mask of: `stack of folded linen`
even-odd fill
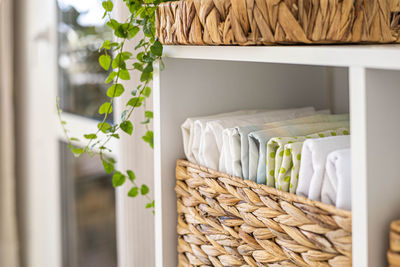
[[[332,115],[325,111],[316,111],[311,107],[302,108],[277,110],[248,110],[219,114],[205,117],[189,118],[182,125],[182,130],[185,154],[189,161],[233,175],[271,186],[283,191],[299,194],[314,200],[322,201],[346,209],[351,209],[350,194],[350,169],[349,156],[350,152],[349,131],[349,114]]]

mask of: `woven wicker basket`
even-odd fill
[[[352,237],[351,222],[351,212],[337,209],[331,206],[249,181],[234,177],[199,166],[183,160],[178,160],[176,170],[177,182],[176,186],[178,215],[178,244],[179,266],[351,266]]]
[[[174,2],[167,2],[160,5],[156,13],[156,29],[157,35],[163,44],[226,45],[236,44],[241,45],[260,45],[300,43],[389,43],[400,42],[400,0],[182,0]]]
[[[387,253],[388,262],[390,267],[400,267],[400,220],[396,220],[391,223],[390,228],[390,235],[389,233],[390,241],[390,248]]]

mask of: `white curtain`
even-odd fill
[[[16,210],[15,178],[14,159],[14,129],[13,106],[13,40],[12,27],[13,23],[12,18],[13,13],[12,4],[14,0],[0,0],[0,267],[15,267],[19,266],[17,229]]]

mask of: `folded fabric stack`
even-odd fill
[[[226,113],[204,117],[190,118],[183,123],[182,130],[184,145],[184,151],[188,160],[213,169],[274,187],[280,190],[298,194],[314,200],[321,201],[345,209],[351,209],[350,188],[351,184],[350,175],[350,153],[349,114],[333,115],[326,111],[316,111],[311,107],[304,108],[277,110],[248,110]]]

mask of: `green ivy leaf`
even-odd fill
[[[141,137],[143,138],[142,139],[146,142],[153,148],[154,148],[154,142],[153,131],[149,131],[151,130],[147,131],[145,135]]]
[[[135,173],[131,170],[127,170],[127,173],[129,180],[133,182],[134,181],[136,177]]]
[[[112,126],[106,122],[100,122],[97,126],[100,131],[104,133],[107,133],[108,130],[112,128]]]
[[[154,199],[153,201],[146,204],[145,208],[154,208],[155,204],[155,203]]]
[[[132,123],[128,120],[123,121],[120,125],[120,128],[125,132],[130,135],[133,133],[133,127]]]
[[[149,87],[145,87],[143,90],[142,94],[146,97],[149,97],[151,93],[151,88]]]
[[[144,6],[140,6],[140,7],[135,13],[135,17],[140,16],[146,9],[146,7]]]
[[[150,73],[148,72],[144,72],[141,74],[140,81],[143,82],[148,82],[152,80],[152,76],[153,78],[151,71]]]
[[[105,40],[102,45],[100,49],[107,49],[107,50],[111,49],[110,41],[109,40]]]
[[[145,21],[144,25],[143,26],[143,32],[146,37],[152,37],[153,33],[152,25],[151,21]]]
[[[131,197],[135,197],[139,194],[139,190],[138,187],[134,186],[136,187],[132,187],[128,193],[128,196]]]
[[[126,179],[125,174],[124,176],[121,172],[117,171],[118,172],[115,172],[112,179],[113,185],[115,187],[116,187],[120,186],[124,184]]]
[[[125,121],[128,114],[129,114],[129,110],[124,110],[121,114],[121,120],[124,121]]]
[[[108,114],[112,112],[112,104],[108,102],[106,102],[102,104],[99,109],[99,114]]]
[[[111,134],[111,136],[117,139],[120,139],[119,134],[115,133],[113,134]]]
[[[155,59],[152,55],[152,53],[147,54],[143,55],[143,62],[150,63],[152,64]]]
[[[114,164],[115,162],[104,160],[102,160],[103,166],[104,169],[107,174],[111,174],[114,170]]]
[[[131,94],[134,96],[136,96],[138,90],[139,91],[141,87],[141,85],[138,85],[136,88],[131,91]]]
[[[91,134],[84,134],[84,138],[89,139],[97,139],[97,135],[93,133]]]
[[[124,88],[122,84],[113,84],[107,91],[107,96],[111,98],[116,97],[117,97],[121,96],[124,91]]]
[[[111,61],[111,59],[109,55],[101,55],[99,58],[99,63],[102,68],[107,71],[109,69]]]
[[[148,42],[145,42],[145,39],[141,39],[137,45],[136,45],[134,49],[136,50],[139,49],[139,48],[144,46],[148,44]]]
[[[75,157],[79,157],[80,155],[84,153],[84,149],[83,148],[75,147],[71,147],[71,150]]]
[[[139,31],[140,31],[140,28],[138,26],[135,26],[131,27],[128,31],[128,39],[131,39],[136,36]]]
[[[131,26],[130,23],[120,23],[113,19],[112,19],[106,24],[114,30],[114,35],[121,38],[126,39],[128,36],[128,30]]]
[[[139,123],[146,125],[144,124],[149,124],[150,123],[150,119],[147,118],[145,121]]]
[[[123,55],[123,53],[122,55],[121,53],[117,55],[112,62],[112,68],[114,69],[118,68],[122,69],[126,69],[126,65],[125,60],[126,60]]]
[[[128,70],[120,70],[119,74],[119,78],[121,78],[123,80],[130,80],[130,75]]]
[[[119,22],[114,19],[110,19],[107,23],[107,27],[108,26],[115,31],[119,28],[120,24]]]
[[[153,118],[153,112],[151,111],[145,111],[145,117],[151,119]]]
[[[126,52],[122,52],[121,55],[124,60],[127,60],[131,58],[133,54],[131,52],[125,51]]]
[[[135,62],[133,65],[134,69],[136,69],[140,71],[143,71],[143,63],[141,63]]]
[[[144,184],[143,184],[140,189],[142,195],[145,195],[149,193],[149,191],[150,191],[148,186]]]
[[[130,99],[127,104],[129,106],[135,107],[139,107],[141,106],[144,99],[143,97],[134,97]]]
[[[163,61],[164,60],[160,60],[161,66],[160,65],[160,69],[162,72],[165,68],[165,65]]]
[[[71,137],[70,139],[71,141],[75,141],[79,142],[80,140],[79,139],[75,137]]]
[[[139,52],[136,57],[140,62],[144,62],[143,59],[143,58],[145,54],[144,52]]]
[[[113,4],[111,0],[107,0],[109,1],[104,1],[102,4],[102,5],[105,10],[105,11],[109,12],[112,11],[113,7]]]
[[[162,55],[163,47],[161,43],[157,39],[150,48],[151,52],[156,56],[161,57]]]
[[[108,75],[108,76],[105,81],[106,84],[109,83],[114,80],[114,79],[117,75],[118,73],[114,71],[112,72]]]

